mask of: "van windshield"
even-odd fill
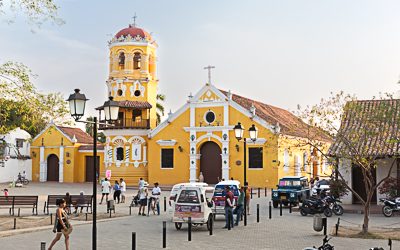
[[[214,193],[214,196],[224,196],[226,195],[225,188],[226,185],[216,185]],[[230,185],[231,191],[233,192],[234,196],[239,196],[239,192],[237,188],[238,187],[234,185]]]
[[[198,196],[198,194],[196,190],[182,190],[180,194],[178,199],[178,203],[190,203],[199,204],[200,202]]]

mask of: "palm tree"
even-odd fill
[[[157,94],[156,99],[157,100],[156,105],[157,125],[160,124],[161,120],[161,117],[165,115],[164,114],[165,109],[163,105],[163,101],[164,102],[166,98],[164,94]]]

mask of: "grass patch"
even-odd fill
[[[361,228],[360,227],[356,227],[340,226],[338,232],[338,237],[354,238],[371,239],[385,239],[400,240],[400,229],[396,228],[391,229],[383,228],[370,228],[368,233],[364,234],[361,232]],[[333,226],[332,235],[335,235],[335,229]]]

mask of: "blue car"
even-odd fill
[[[310,197],[310,189],[307,177],[292,176],[288,176],[280,179],[278,184],[277,189],[272,191],[272,197],[273,207],[276,208],[278,207],[280,200],[283,205],[287,206],[290,202],[292,206],[297,206],[301,202],[306,199]]]

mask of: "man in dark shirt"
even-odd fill
[[[231,226],[229,227],[233,228],[234,226],[233,217],[233,213],[232,208],[233,210],[233,204],[234,196],[232,192],[231,191],[229,186],[226,186],[225,189],[226,194],[225,197],[225,215],[226,223],[224,228],[228,228],[229,223]]]

